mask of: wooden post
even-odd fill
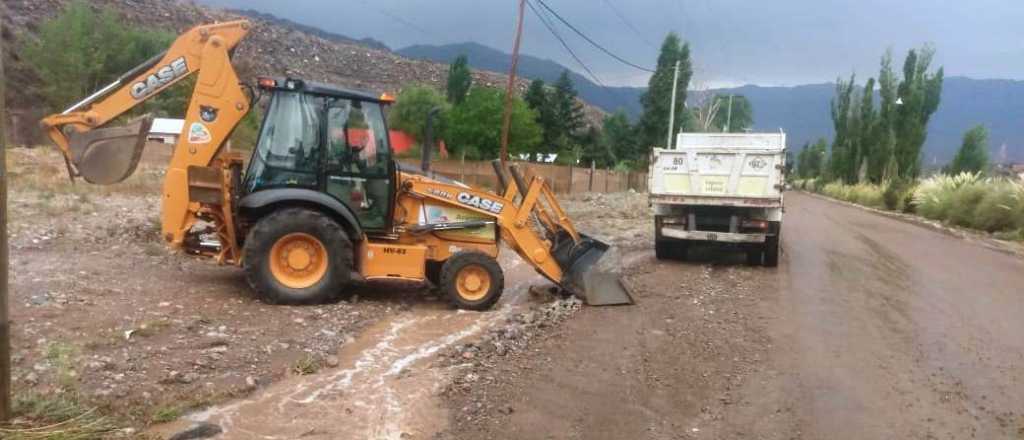
[[[11,335],[8,311],[8,255],[7,216],[6,132],[5,130],[6,116],[4,96],[5,86],[2,43],[0,43],[0,421],[6,421],[12,418],[11,397],[11,374],[10,339]]]
[[[571,195],[573,192],[573,171],[574,167],[572,161],[571,163],[570,161],[569,166],[568,190],[567,192]]]
[[[604,171],[604,191],[607,195],[609,188],[609,182],[611,175],[611,170],[606,168]]]
[[[463,150],[461,154],[460,165],[460,179],[459,177],[460,182],[465,182],[465,151]]]
[[[626,187],[625,191],[629,191],[632,187],[632,175],[631,171],[627,171],[626,174]]]
[[[595,163],[593,160],[591,163],[589,178],[588,185],[588,192],[593,192],[593,184],[595,171],[596,171],[595,167]]]
[[[513,46],[506,93],[504,107],[500,149],[500,159],[503,166],[508,160],[508,148],[513,98],[519,53],[524,17],[526,0],[520,0],[518,6],[518,13],[515,36]]]

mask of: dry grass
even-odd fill
[[[157,194],[161,189],[165,166],[156,166],[141,162],[135,173],[123,182],[112,185],[92,185],[78,179],[75,184],[69,179],[62,155],[54,147],[37,147],[35,148],[14,148],[7,151],[9,184],[12,191],[25,191],[38,192],[42,201],[46,202],[54,199],[57,194],[70,194],[76,197],[74,205],[92,205],[95,199],[114,194],[145,195]]]

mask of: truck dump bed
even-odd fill
[[[654,149],[651,163],[649,188],[652,202],[663,203],[726,206],[776,207],[782,206],[785,158],[785,133],[680,133],[674,149]]]

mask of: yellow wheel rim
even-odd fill
[[[456,290],[459,296],[468,301],[477,301],[483,299],[490,289],[491,283],[491,278],[489,273],[482,267],[478,265],[468,265],[460,270],[456,278]]]
[[[326,273],[328,265],[328,258],[325,246],[314,236],[304,233],[291,233],[282,237],[273,245],[270,255],[270,269],[275,279],[284,286],[297,289],[306,288],[312,286],[321,280]]]

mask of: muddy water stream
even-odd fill
[[[425,438],[445,428],[448,419],[436,395],[444,382],[445,371],[426,367],[426,360],[436,353],[503,321],[506,317],[525,306],[528,286],[546,282],[511,252],[503,252],[502,264],[505,271],[506,285],[503,300],[489,312],[456,311],[440,303],[423,303],[392,318],[376,324],[338,351],[339,366],[315,375],[291,377],[258,391],[248,398],[213,407],[187,416],[176,422],[159,428],[157,433],[165,435],[179,431],[194,423],[205,422],[219,425],[223,432],[217,439],[382,439]]]

